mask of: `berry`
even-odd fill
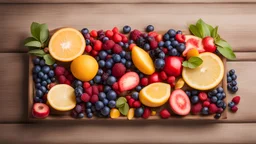
[[[112,30],[113,33],[118,33],[119,31],[117,27],[114,27]]]
[[[107,57],[107,52],[105,51],[100,51],[99,54],[100,59],[103,60]]]
[[[87,113],[87,118],[92,118],[93,116],[93,114],[91,113]]]
[[[125,97],[128,102],[131,98],[131,97],[132,96],[128,95]]]
[[[154,26],[152,25],[148,25],[146,28],[146,32],[150,32],[154,31]]]
[[[36,90],[36,96],[40,98],[43,96],[43,92],[40,90]]]
[[[90,97],[87,93],[83,93],[81,96],[81,100],[84,102],[89,102],[90,101]]]
[[[232,91],[233,86],[232,86],[230,82],[227,86],[228,90]]]
[[[54,77],[54,71],[52,70],[51,69],[48,73],[48,75],[50,78]]]
[[[99,101],[98,100],[95,104],[96,111],[97,110],[101,110],[104,106],[103,102]]]
[[[170,39],[170,36],[167,32],[165,35],[164,33],[163,39],[167,41],[168,40]]]
[[[95,103],[98,101],[98,95],[92,95],[91,99],[90,97],[90,102],[94,104]]]
[[[93,81],[97,84],[101,82],[101,76],[97,75],[96,75],[93,80],[95,80]]]
[[[75,110],[77,113],[81,113],[82,111],[82,106],[80,105],[76,105]]]
[[[96,40],[94,43],[94,50],[99,51],[102,49],[102,42],[100,40]]]
[[[106,106],[105,107],[104,106],[102,110],[101,108],[101,113],[104,117],[105,116],[109,115],[110,111],[110,108]]]
[[[141,85],[143,86],[147,86],[148,84],[148,78],[145,77],[141,79]]]
[[[166,109],[164,109],[160,111],[160,114],[161,118],[166,119],[170,117],[171,116],[170,112]]]
[[[201,113],[204,115],[208,115],[208,111],[209,111],[208,107],[203,107]]]
[[[33,72],[36,73],[40,72],[41,71],[41,67],[37,65],[33,68]]]
[[[112,40],[110,40],[106,41],[103,45],[103,49],[105,50],[109,50],[113,48],[115,44],[116,43]]]
[[[199,114],[201,112],[202,108],[202,104],[200,103],[198,103],[194,105],[193,104],[191,110],[192,114]]]
[[[111,86],[116,82],[116,78],[113,76],[109,76],[107,80],[107,84]]]
[[[143,47],[145,49],[143,50],[149,51],[150,49],[150,45],[147,43],[145,43]]]
[[[148,108],[144,108],[144,112],[142,116],[145,120],[146,119],[151,115],[151,110]]]
[[[225,109],[226,109],[226,104],[225,102],[222,108]]]
[[[224,102],[222,100],[218,100],[216,104],[218,105],[216,106],[220,108],[223,107]]]
[[[142,107],[135,109],[135,117],[141,117],[143,115],[144,111]]]
[[[89,31],[87,28],[83,28],[81,31],[81,33],[84,35],[90,32]]]
[[[123,28],[123,32],[124,34],[128,34],[131,30],[131,27],[127,25],[126,24]]]
[[[162,70],[159,74],[159,75],[161,79],[162,80],[166,80],[167,78],[167,76],[165,72],[163,71]]]
[[[103,103],[106,107],[108,105],[109,101],[109,100],[105,98],[105,99],[102,100]]]
[[[79,88],[81,87],[76,87],[78,88],[75,88],[75,93],[76,97],[80,97],[83,93],[83,89]]]
[[[96,30],[92,30],[90,33],[90,37],[91,36],[95,38],[98,36],[96,35],[98,35]]]
[[[233,106],[231,109],[232,112],[236,112],[238,109],[238,107],[237,106]]]
[[[113,53],[117,54],[121,53],[122,51],[122,47],[120,45],[116,44],[114,45],[112,51],[113,49]],[[120,61],[119,59],[118,63]],[[120,55],[118,55],[118,56],[119,56]],[[121,60],[121,57],[120,58]]]
[[[154,63],[155,68],[158,69],[162,69],[165,65],[165,61],[162,59],[156,59]]]
[[[98,86],[94,85],[93,87],[92,85],[92,94],[98,95],[99,93]]]
[[[169,78],[168,76],[167,83],[168,83],[172,86],[170,87],[174,87],[175,85],[175,76],[170,76]]]
[[[38,89],[41,90],[44,94],[47,90],[45,86],[44,86],[42,86]]]
[[[138,86],[135,88],[137,92],[141,92],[139,91],[143,88],[140,86]]]
[[[176,34],[175,39],[180,43],[184,43],[185,41],[185,35],[180,34]]]
[[[165,58],[165,53],[164,52],[160,52],[158,55],[158,58],[163,59]]]
[[[171,45],[171,41],[167,40],[169,41],[165,41],[164,44],[164,46],[167,47]]]
[[[135,41],[140,37],[141,33],[139,30],[136,29],[134,30],[130,33],[130,38]]]
[[[169,34],[171,38],[174,38],[176,34],[176,31],[173,29],[169,29],[168,31],[168,35]]]
[[[223,97],[222,93],[217,93],[217,95],[216,95],[218,100],[222,100],[223,98]]]
[[[139,98],[139,93],[137,92],[133,92],[131,95],[131,96],[134,100],[138,100]]]
[[[215,119],[219,119],[221,116],[220,112],[219,114],[218,112],[214,117]]]
[[[100,98],[98,99],[102,101],[106,98],[106,94],[104,92],[100,92],[98,96]]]
[[[41,84],[39,83],[38,82],[36,86],[37,87],[40,87],[42,85],[43,86],[47,86],[47,82],[46,81],[42,81]],[[41,85],[40,86],[37,85],[39,84]]]
[[[192,104],[194,104],[198,103],[199,99],[198,96],[194,95],[195,96],[192,96],[190,101],[191,101]]]
[[[91,108],[92,107],[92,103],[91,102],[87,102],[86,104],[86,108]]]
[[[186,48],[184,44],[179,44],[177,47],[178,52],[182,53]]]
[[[232,77],[228,76],[227,79],[227,81],[228,83],[232,81]]]
[[[235,74],[235,70],[233,69],[232,68],[229,72],[230,75],[234,75]]]
[[[74,83],[75,88],[76,87],[80,87],[78,86],[82,87],[83,85],[82,81],[78,80],[77,79]]]
[[[156,49],[158,45],[157,41],[153,40],[151,42],[150,40],[150,45],[151,49]]]
[[[117,103],[113,100],[110,100],[108,104],[109,107],[111,108],[115,108],[116,104]]]
[[[134,107],[133,104],[135,101],[133,98],[131,98],[128,100],[128,104],[130,107]]]
[[[107,99],[110,100],[115,100],[117,96],[116,92],[112,90],[111,90],[107,92]]]
[[[40,64],[40,59],[37,57],[36,56],[33,60],[34,65]]]
[[[88,82],[84,82],[83,84],[83,88],[86,89],[90,87],[90,83]]]
[[[124,75],[126,70],[126,67],[121,63],[117,63],[113,66],[112,71],[112,75],[118,78]]]
[[[85,110],[87,111],[86,112],[87,114],[92,112],[93,111],[89,108]]]
[[[185,92],[189,98],[190,96],[191,98],[191,92],[187,90]]]
[[[121,62],[124,66],[126,64],[126,60],[127,59],[123,58],[122,57]]]
[[[240,100],[240,96],[236,96],[232,99],[232,103],[233,101],[236,105],[239,104]]]
[[[106,93],[110,91],[111,89],[111,87],[109,86],[105,86],[104,89],[105,94]]]
[[[220,94],[221,93],[224,91],[222,87],[218,87],[217,90]]]
[[[113,41],[117,43],[122,41],[122,37],[117,33],[114,33],[113,37]]]
[[[212,96],[214,97],[211,97],[211,101],[212,103],[216,103],[218,99],[216,96]]]
[[[235,103],[232,101],[228,103],[228,106],[231,108],[235,106]]]
[[[207,98],[207,94],[204,92],[200,92],[199,94],[199,98],[201,101],[205,101]]]
[[[54,73],[55,71],[56,76],[59,76],[64,75],[65,71],[66,71],[64,67],[58,66],[56,67]]]
[[[204,101],[203,104],[204,107],[209,107],[210,106],[210,102],[208,101]]]
[[[234,74],[231,76],[232,80],[236,80],[237,79],[237,75],[235,74]]]
[[[39,64],[41,65],[39,66],[44,66],[45,64],[45,60],[41,59]]]
[[[238,83],[234,80],[230,83],[232,86],[236,86],[237,84]]]
[[[238,91],[238,87],[237,86],[233,86],[231,90],[234,94],[235,93]]]
[[[105,35],[109,38],[111,38],[114,34],[111,30],[107,30],[105,33]]]
[[[43,74],[45,75],[41,78],[44,80],[47,80],[48,79],[48,75],[47,74]]]
[[[170,52],[169,50],[169,55],[173,56],[177,56],[178,55],[178,51],[174,48],[171,48]]]

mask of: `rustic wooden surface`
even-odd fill
[[[1,45],[0,52],[0,131],[0,143],[256,143],[256,110],[254,107],[256,99],[255,92],[256,49],[255,43],[256,23],[256,0],[211,0],[207,1],[199,0],[162,0],[158,1],[140,0],[127,0],[123,1],[111,0],[106,2],[102,0],[58,0],[54,1],[46,0],[40,0],[36,1],[28,0],[23,1],[19,0],[0,0],[0,41]],[[71,26],[79,29],[86,27],[93,29],[109,29],[116,25],[121,28],[123,25],[128,24],[139,29],[143,29],[147,24],[151,24],[155,25],[156,30],[162,31],[172,28],[185,30],[189,23],[194,23],[198,18],[202,18],[207,22],[219,26],[220,34],[234,47],[237,57],[237,61],[228,61],[227,64],[228,69],[233,68],[237,70],[239,90],[237,94],[242,97],[238,112],[235,114],[228,112],[228,120],[214,121],[161,121],[161,123],[154,121],[85,121],[66,121],[60,122],[56,121],[52,122],[48,121],[44,122],[28,122],[27,118],[28,76],[28,56],[25,49],[22,45],[22,40],[29,35],[29,27],[32,21],[43,22],[48,24],[50,29],[62,26]],[[233,97],[230,93],[228,96],[229,100]]]

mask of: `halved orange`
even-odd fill
[[[54,33],[50,40],[48,47],[49,47],[49,51],[52,57],[57,60],[65,62],[68,62],[73,60],[79,56],[83,54],[84,50],[86,45],[85,40],[82,34],[77,30],[73,28],[63,28]]]

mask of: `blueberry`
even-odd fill
[[[233,80],[231,83],[232,86],[236,86],[237,85],[237,81]]]
[[[81,97],[76,97],[76,101],[77,103],[81,103],[82,102]]]
[[[125,65],[128,69],[129,68],[132,66],[132,62],[131,61],[127,61]]]
[[[175,48],[173,48],[167,53],[172,56],[177,56],[178,52]]]
[[[180,44],[177,46],[177,50],[181,53],[187,48],[185,46],[182,42],[182,44]]]
[[[226,95],[223,91],[222,95],[223,99],[226,98]]]
[[[215,90],[212,91],[212,94],[215,95],[219,92],[215,89]]]
[[[36,90],[36,96],[41,98],[43,96],[43,92],[40,90]]]
[[[221,116],[220,112],[219,114],[218,112],[214,117],[215,119],[219,119]]]
[[[155,68],[158,69],[162,69],[165,65],[165,61],[162,59],[156,59],[154,63]]]
[[[147,43],[145,43],[143,47],[145,49],[143,50],[149,51],[150,49],[150,45]]]
[[[157,48],[154,50],[157,55],[159,53],[163,51],[159,48]]]
[[[42,71],[46,74],[50,71],[50,67],[48,66],[43,66]]]
[[[44,77],[44,73],[43,72],[39,72],[37,76],[39,77],[37,78],[43,78]]]
[[[48,79],[48,75],[47,74],[43,74],[45,75],[41,78],[44,80],[47,80]]]
[[[191,97],[191,102],[192,104],[196,104],[199,100],[198,96],[195,95]]]
[[[95,80],[93,81],[97,84],[101,83],[101,76],[97,75],[96,75],[93,80]]]
[[[231,108],[235,106],[235,103],[232,101],[228,103],[228,106]]]
[[[230,75],[234,75],[235,74],[235,70],[233,69],[232,68],[229,72]]]
[[[92,103],[91,102],[87,102],[86,104],[86,108],[91,108],[92,107]]]
[[[232,77],[228,76],[227,78],[227,82],[230,83],[232,81]]]
[[[189,98],[190,96],[191,98],[191,92],[187,90],[185,92]]]
[[[105,37],[102,39],[103,43],[104,43],[110,39],[107,37]]]
[[[112,54],[112,50],[107,50],[105,51],[109,54]]]
[[[144,111],[145,110],[141,107],[136,109],[135,110],[135,117],[141,117],[143,115]]]
[[[41,84],[43,86],[47,86],[47,82],[46,81],[42,81]]]
[[[172,41],[171,45],[174,47],[178,47],[179,45],[178,41],[174,40],[175,41]]]
[[[35,73],[39,73],[41,71],[41,67],[37,65],[33,68],[33,72]]]
[[[168,35],[169,34],[171,38],[174,38],[176,34],[176,31],[173,29],[169,29],[168,31]]]
[[[45,86],[41,86],[39,89],[40,89],[44,94],[47,90]]]
[[[109,115],[110,111],[110,108],[106,106],[102,109],[101,108],[101,113],[104,117],[105,116]]]
[[[220,94],[221,93],[224,91],[222,87],[218,87],[217,90]]]
[[[78,118],[83,118],[84,116],[84,114],[83,113],[79,113],[78,116]]]
[[[76,87],[80,87],[78,86],[82,87],[83,85],[82,81],[78,80],[77,79],[74,83],[75,88]]]
[[[107,100],[106,98],[102,100],[103,104],[106,106],[107,106],[109,102],[108,99]]]
[[[115,100],[117,96],[116,92],[112,90],[110,90],[107,94],[107,99],[110,100]]]
[[[217,93],[217,95],[216,95],[218,100],[222,100],[223,98],[222,93]]]
[[[127,59],[123,58],[122,57],[121,62],[124,66],[126,64],[126,60]]]
[[[164,44],[164,46],[167,47],[171,45],[171,41],[167,40],[169,41],[165,41]]]
[[[218,99],[216,96],[212,96],[211,98],[211,102],[214,103],[216,103]]]
[[[192,96],[197,95],[199,94],[197,90],[192,90],[191,92]]]
[[[107,84],[111,86],[116,82],[116,78],[113,76],[109,76],[107,80]]]
[[[224,102],[222,100],[218,100],[217,103],[217,107],[221,108],[222,107],[223,107]]]
[[[159,47],[163,47],[165,43],[166,42],[160,41],[158,44]]]
[[[76,97],[80,97],[83,93],[83,89],[79,88],[75,88],[75,93]]]
[[[99,54],[98,54],[100,59],[103,60],[108,56],[106,55],[108,55],[106,51],[100,51]]]
[[[35,87],[38,89],[41,87],[41,83],[36,83]],[[46,84],[47,86],[47,83]]]
[[[234,93],[238,91],[238,87],[237,86],[233,86],[232,89],[233,94]]]
[[[124,34],[128,34],[131,30],[131,27],[127,25],[126,24],[123,28],[123,32]]]
[[[235,74],[234,74],[231,76],[232,80],[236,80],[237,79],[237,75]]]
[[[149,25],[146,27],[146,31],[149,32],[154,31],[154,26],[153,25]]]
[[[232,91],[233,86],[232,86],[230,82],[227,86],[228,89]]]
[[[135,88],[138,93],[142,88],[141,86],[140,86],[138,86]]]
[[[87,118],[92,118],[93,116],[93,114],[92,113],[88,113],[87,116]]]
[[[41,59],[43,60],[40,60],[40,66],[44,66],[45,64],[45,60]]]
[[[170,46],[167,47],[167,50],[170,51],[174,48],[170,45]]]
[[[90,43],[91,43],[89,39],[86,39],[86,41],[85,39],[86,45],[90,45]]]
[[[179,30],[175,33],[178,34],[182,34],[182,32],[183,31]]]
[[[104,68],[105,66],[105,61],[104,60],[100,60],[98,63],[100,68]]]
[[[120,54],[121,57],[124,58],[126,54],[126,52],[125,51],[121,51]]]
[[[226,108],[226,103],[224,103],[222,108],[225,110]]]
[[[89,114],[87,113],[92,113],[92,111],[89,107],[87,110],[86,108],[86,113]]]
[[[98,99],[102,101],[106,98],[106,94],[104,92],[100,92],[98,96],[100,98]]]
[[[110,59],[108,60],[107,60],[105,64],[106,68],[112,68],[113,64]]]
[[[125,43],[123,47],[124,49],[128,49],[129,48],[129,44],[127,43]]]
[[[37,103],[41,101],[41,99],[39,97],[35,96],[34,98],[34,102],[36,102]]]
[[[51,79],[48,79],[46,80],[49,85],[52,81],[51,80]]]
[[[102,69],[98,69],[97,75],[103,75],[104,71]]]
[[[203,107],[201,111],[202,114],[204,115],[208,115],[208,111],[209,111],[208,107]]]
[[[50,78],[54,77],[55,74],[53,70],[50,70],[48,73],[48,75]]]
[[[229,75],[231,74],[227,73],[227,77],[231,76]]]
[[[41,81],[40,77],[39,79],[38,77],[35,81],[36,83],[40,83]]]
[[[106,93],[110,91],[111,89],[111,87],[107,85],[105,86],[104,87],[104,92]]]
[[[94,104],[91,108],[91,109],[93,113],[96,112],[96,109]]]
[[[41,64],[40,63],[40,59],[36,57],[36,58],[33,59],[34,66],[35,65]]]
[[[163,39],[166,41],[170,39],[170,36],[167,32],[165,35],[164,33]]]
[[[83,28],[81,31],[81,32],[83,35],[89,33],[89,30],[87,28]]]
[[[111,108],[115,108],[116,104],[117,103],[113,100],[111,100],[110,102],[109,100],[108,106]]]
[[[127,42],[130,44],[134,43],[134,42],[132,39]]]
[[[158,55],[158,58],[163,59],[165,58],[165,53],[164,52],[160,52]]]
[[[139,73],[139,77],[142,78],[144,77],[144,74],[140,72]]]
[[[101,101],[97,101],[95,104],[96,111],[97,110],[101,110],[104,106],[103,102]]]
[[[133,99],[138,100],[139,98],[139,93],[137,92],[133,92],[131,95],[131,96]]]
[[[126,52],[125,58],[128,60],[131,60],[131,53],[130,52]]]

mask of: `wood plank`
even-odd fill
[[[256,51],[256,48],[253,42],[254,40],[254,34],[256,31],[256,10],[256,4],[39,4],[20,4],[16,5],[10,4],[1,4],[0,7],[1,19],[0,23],[1,33],[1,37],[0,42],[2,45],[0,52],[19,52],[27,50],[22,47],[23,40],[29,35],[29,28],[32,21],[36,21],[42,23],[47,23],[50,29],[65,26],[76,27],[74,28],[81,29],[86,26],[90,29],[112,29],[112,27],[116,26],[120,28],[127,24],[134,28],[142,29],[149,24],[154,24],[156,31],[166,31],[170,28],[186,30],[189,23],[193,23],[200,18],[213,25],[219,25],[219,31],[222,37],[228,41],[233,47],[235,51]],[[66,9],[68,6],[69,10]]]
[[[218,123],[214,124],[204,123],[170,123],[164,120],[161,124],[153,122],[146,123],[142,122],[136,123],[129,121],[122,123],[115,123],[108,121],[109,122],[97,123],[73,123],[65,124],[67,123],[31,124],[1,124],[0,128],[3,132],[0,136],[0,142],[3,143],[63,143],[67,144],[70,143],[88,143],[92,144],[101,143],[111,143],[115,144],[124,143],[146,143],[150,144],[181,143],[213,143],[217,144],[226,143],[231,143],[235,144],[244,143],[255,143],[256,141],[255,133],[256,129],[256,124],[252,123],[244,124],[224,124]]]

